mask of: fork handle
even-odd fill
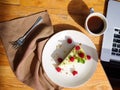
[[[33,29],[34,31],[34,28],[40,24],[43,20],[43,19],[40,15],[38,18],[30,29],[23,35],[23,39],[24,39],[30,34]]]

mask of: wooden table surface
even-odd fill
[[[107,0],[1,0],[0,3],[0,22],[8,20],[15,18],[24,16],[38,12],[42,11],[43,10],[48,10],[55,32],[66,29],[75,29],[79,30],[83,33],[87,35],[94,43],[97,49],[99,59],[98,63],[97,68],[91,79],[86,83],[80,87],[75,89],[63,89],[66,90],[112,90],[112,88],[107,77],[103,68],[100,61],[100,55],[102,43],[102,36],[96,37],[89,34],[84,28],[84,22],[86,17],[89,13],[89,8],[92,7],[94,8],[96,12],[99,12],[105,14],[107,2]],[[9,65],[9,64],[6,53],[5,52],[4,45],[3,47],[2,43],[0,39],[0,90],[34,90],[18,80],[17,79],[11,69]]]

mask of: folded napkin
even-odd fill
[[[18,79],[29,86],[35,89],[36,90],[58,90],[62,88],[58,86],[51,81],[47,76],[43,70],[41,63],[41,53],[44,45],[48,39],[53,33],[53,28],[47,11],[42,11],[42,12],[27,16],[12,20],[0,23],[0,34],[4,47],[5,47],[9,62],[12,69]],[[26,31],[30,30],[29,29],[34,23],[38,17],[39,16],[40,16],[43,18],[43,22],[37,27],[34,30],[26,39],[25,43],[19,48],[18,49],[14,49],[10,43],[11,41],[15,41],[16,40],[20,37],[24,35]]]

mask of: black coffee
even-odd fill
[[[90,31],[96,34],[101,32],[103,30],[104,26],[104,22],[100,17],[96,16],[91,16],[93,17],[90,17],[87,24],[88,24],[88,27]]]

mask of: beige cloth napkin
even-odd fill
[[[42,12],[31,15],[24,17],[23,17],[5,22],[0,23],[0,35],[3,42],[4,48],[5,46],[6,51],[10,64],[10,65],[16,76],[19,80],[28,85],[36,90],[58,90],[62,88],[58,86],[52,82],[50,80],[47,76],[43,70],[41,63],[41,52],[43,48],[44,45],[48,39],[53,33],[53,28],[47,11],[42,11]],[[10,43],[12,41],[14,41],[25,34],[26,31],[33,25],[35,21],[38,17],[39,16],[40,16],[43,18],[43,22],[37,27],[34,30],[26,39],[25,44],[24,42],[23,46],[18,49],[14,49]]]

